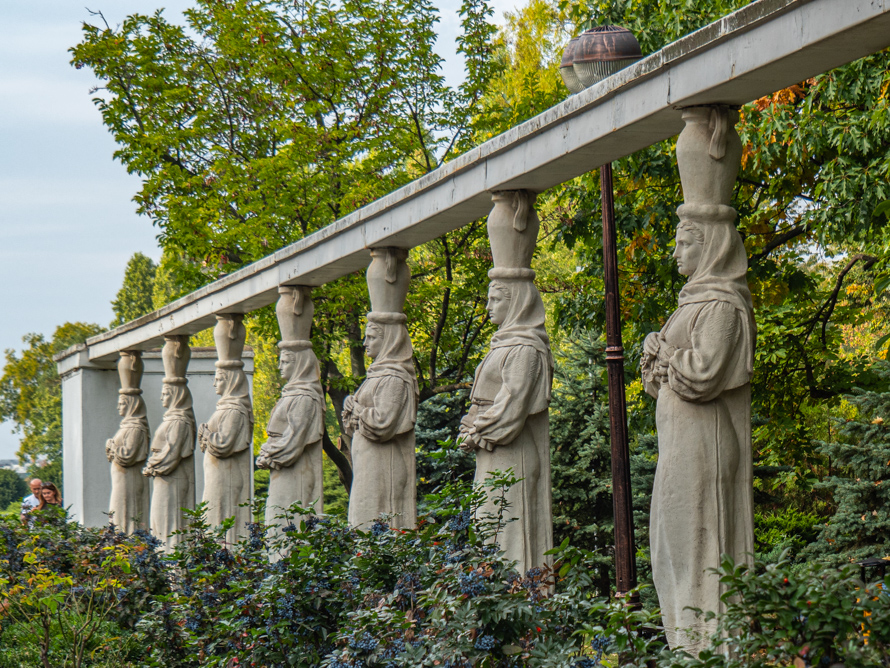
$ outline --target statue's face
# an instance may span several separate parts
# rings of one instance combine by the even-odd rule
[[[296,357],[291,353],[282,353],[279,363],[279,367],[280,375],[286,380],[292,380],[296,367]]]
[[[213,384],[215,392],[219,395],[223,394],[226,377],[226,371],[222,369],[217,369],[214,378]]]
[[[676,260],[679,273],[686,276],[692,276],[698,268],[701,259],[702,251],[702,245],[695,237],[692,232],[684,228],[680,228],[677,232],[676,237],[676,244],[673,256]]]
[[[486,307],[489,314],[490,319],[494,324],[499,325],[503,323],[506,319],[509,307],[509,300],[501,289],[490,285],[488,293],[488,299]]]
[[[124,416],[126,412],[127,406],[127,399],[125,395],[120,395],[117,403],[117,407],[119,415]]]
[[[383,341],[383,333],[381,329],[375,325],[369,323],[366,329],[364,341],[364,345],[366,352],[371,359],[376,359],[382,351]]]
[[[161,398],[163,408],[168,408],[172,400],[172,392],[169,385],[164,384],[162,389]]]

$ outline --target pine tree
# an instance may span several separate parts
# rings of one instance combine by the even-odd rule
[[[157,267],[151,259],[141,253],[137,252],[131,257],[126,267],[122,286],[112,303],[112,307],[115,317],[110,327],[116,327],[153,311],[153,299],[154,283]]]
[[[820,486],[831,491],[836,509],[823,528],[817,542],[811,545],[808,551],[814,556],[834,565],[871,558],[890,556],[890,391],[860,391],[847,399],[858,409],[856,417],[849,420],[838,420],[839,430],[837,441],[818,444],[821,452],[830,458],[831,467],[839,473],[823,481]],[[882,380],[890,387],[890,366],[883,364],[876,370]]]

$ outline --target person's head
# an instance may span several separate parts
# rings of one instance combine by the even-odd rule
[[[678,226],[676,234],[675,249],[672,255],[676,260],[679,273],[686,276],[692,276],[698,268],[702,255],[704,238],[704,234],[700,227],[688,221],[682,221]]]
[[[227,381],[228,375],[229,372],[226,369],[218,368],[215,373],[213,386],[217,395],[223,395]]]
[[[41,484],[40,495],[40,503],[38,508],[42,508],[48,505],[61,505],[61,496],[56,486],[50,482],[45,482]]]
[[[383,348],[384,334],[382,327],[376,323],[372,322],[368,322],[365,333],[364,344],[367,355],[373,360],[379,356]]]
[[[504,284],[498,281],[492,281],[489,286],[488,297],[486,308],[489,314],[490,320],[497,325],[503,324],[506,319],[509,312],[510,292],[508,287]]]
[[[36,478],[34,478],[29,481],[29,487],[32,493],[35,497],[39,497],[39,494],[41,489],[42,481]]]
[[[296,368],[296,354],[291,350],[282,350],[279,362],[279,370],[282,378],[288,381],[292,379]]]

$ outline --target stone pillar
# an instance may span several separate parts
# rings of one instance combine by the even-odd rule
[[[545,552],[552,548],[552,523],[548,409],[551,396],[553,362],[545,326],[545,310],[540,294],[533,281],[535,275],[531,263],[540,223],[534,209],[535,195],[527,191],[502,191],[493,193],[494,207],[487,220],[494,264],[489,273],[488,311],[492,322],[500,326],[491,341],[490,350],[477,370],[471,394],[471,409],[461,422],[460,446],[476,454],[476,484],[482,484],[492,471],[512,469],[515,477],[522,480],[509,489],[507,519],[511,519],[499,533],[498,542],[508,558],[516,561],[520,574],[552,562]],[[479,511],[480,516],[496,516],[498,512],[492,498]]]
[[[256,463],[258,467],[270,470],[270,484],[265,513],[266,524],[273,528],[287,523],[279,516],[295,502],[306,508],[313,508],[316,514],[323,513],[323,459],[322,440],[324,429],[325,396],[320,381],[320,369],[310,338],[314,305],[311,298],[311,287],[279,287],[279,298],[276,311],[282,338],[279,343],[281,376],[286,380],[281,397],[272,410],[267,428],[268,440],[263,444]]]
[[[150,455],[143,473],[153,479],[151,503],[150,525],[152,533],[164,542],[166,551],[172,552],[179,540],[179,535],[170,535],[186,528],[187,524],[181,509],[195,509],[195,467],[194,454],[197,429],[191,394],[186,376],[191,353],[187,335],[165,337],[166,342],[162,351],[162,359],[165,373],[161,395],[162,404],[166,410],[161,425],[155,429]]]
[[[208,422],[201,424],[198,430],[198,441],[204,456],[204,486],[203,501],[207,503],[207,520],[212,526],[220,525],[226,518],[235,517],[235,523],[226,535],[227,542],[233,543],[246,534],[245,525],[252,520],[249,506],[242,506],[252,498],[252,440],[253,416],[248,379],[243,370],[244,364],[241,358],[246,338],[246,331],[241,314],[218,315],[214,335],[218,356],[214,387],[220,396],[214,413]]]
[[[380,248],[371,250],[372,261],[367,271],[367,280],[372,309],[367,318],[365,349],[373,361],[368,369],[366,379],[354,395],[345,398],[343,414],[344,428],[352,437],[353,480],[347,517],[351,525],[367,529],[372,521],[385,513],[392,527],[414,527],[416,523],[416,476],[414,424],[416,420],[419,392],[413,361],[413,350],[403,311],[411,275],[406,263],[408,250],[394,248]]]
[[[140,385],[144,368],[140,351],[121,351],[118,366],[121,387],[117,405],[121,419],[119,428],[113,437],[106,441],[106,456],[111,465],[111,491],[109,509],[113,522],[121,531],[128,533],[147,528],[149,521],[149,483],[140,473],[148,454],[150,436],[146,408]]]
[[[683,111],[684,128],[677,141],[677,156],[685,202],[677,210],[679,218],[674,255],[680,273],[689,277],[679,296],[679,305],[662,330],[647,335],[641,365],[645,390],[657,399],[656,423],[659,443],[659,457],[653,489],[650,526],[653,579],[658,595],[668,642],[695,655],[708,644],[707,636],[715,630],[715,622],[697,618],[691,607],[721,613],[723,588],[711,569],[719,567],[722,554],[729,554],[740,564],[748,561],[753,550],[753,503],[750,416],[750,384],[756,331],[751,297],[746,280],[747,258],[742,240],[735,227],[736,212],[730,205],[743,147],[734,127],[739,117],[735,110],[720,106],[690,108]]]

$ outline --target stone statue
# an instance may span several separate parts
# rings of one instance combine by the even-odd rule
[[[715,630],[715,624],[698,619],[690,607],[720,613],[724,607],[719,598],[724,591],[717,576],[708,570],[720,566],[721,555],[728,554],[739,563],[749,562],[753,548],[752,462],[750,423],[750,387],[756,331],[751,297],[746,279],[747,255],[734,223],[737,214],[729,205],[741,158],[741,142],[733,127],[738,113],[724,108],[701,107],[684,110],[685,127],[678,140],[677,151],[685,202],[680,208],[674,255],[680,273],[690,277],[679,296],[679,306],[660,331],[646,336],[641,364],[645,390],[657,400],[656,419],[659,453],[651,505],[650,534],[653,574],[669,645],[695,654],[708,645],[707,636]]]
[[[419,396],[419,390],[413,363],[413,350],[403,311],[410,278],[406,249],[372,249],[372,261],[366,273],[372,307],[366,328],[365,347],[373,362],[368,369],[366,379],[355,394],[346,398],[342,415],[344,427],[352,437],[353,480],[347,519],[352,526],[365,528],[381,514],[391,514],[390,524],[394,527],[414,527],[416,523],[415,437],[414,432]]]
[[[320,368],[309,338],[314,308],[311,298],[311,287],[281,287],[276,311],[283,340],[279,343],[281,376],[286,380],[281,397],[272,410],[267,428],[268,440],[263,444],[256,463],[259,468],[270,469],[270,482],[265,514],[266,524],[271,527],[285,524],[284,520],[276,517],[297,501],[304,507],[312,507],[317,515],[323,513],[323,474],[322,439],[324,432],[325,397],[320,381]]]
[[[207,521],[215,527],[228,517],[235,517],[235,523],[226,536],[227,543],[235,543],[246,531],[245,525],[251,521],[250,507],[242,505],[251,500],[252,484],[252,448],[253,413],[248,381],[241,358],[246,338],[246,332],[241,314],[218,315],[214,335],[218,357],[214,388],[220,396],[216,410],[208,423],[201,424],[198,430],[198,442],[204,454],[204,486],[203,501],[208,504]]]
[[[153,478],[151,505],[151,532],[165,543],[165,551],[172,553],[181,536],[171,534],[185,529],[187,525],[181,509],[195,509],[195,471],[194,452],[196,436],[196,421],[192,405],[192,397],[187,385],[186,373],[191,354],[187,335],[167,336],[161,353],[165,372],[161,397],[165,411],[163,419],[152,440],[150,456],[143,471],[144,475]]]
[[[148,455],[150,435],[145,406],[140,386],[144,368],[140,351],[125,351],[120,353],[118,368],[121,384],[118,410],[122,418],[119,428],[114,437],[106,441],[106,454],[111,466],[112,487],[109,512],[113,514],[112,521],[125,533],[132,533],[137,529],[147,527],[149,518],[149,484],[141,474],[141,468]]]
[[[545,326],[545,309],[539,292],[533,283],[534,273],[530,266],[540,222],[533,208],[535,195],[524,190],[493,193],[494,208],[489,216],[488,227],[495,267],[488,273],[491,280],[487,308],[492,322],[500,326],[491,341],[490,350],[476,371],[469,412],[461,421],[460,446],[476,453],[476,483],[481,484],[491,471],[512,469],[519,482],[508,491],[508,522],[498,538],[499,545],[523,574],[533,567],[549,564],[552,558],[544,554],[552,548],[552,523],[548,409],[551,396],[553,362]],[[490,500],[479,513],[496,515],[497,509]]]

